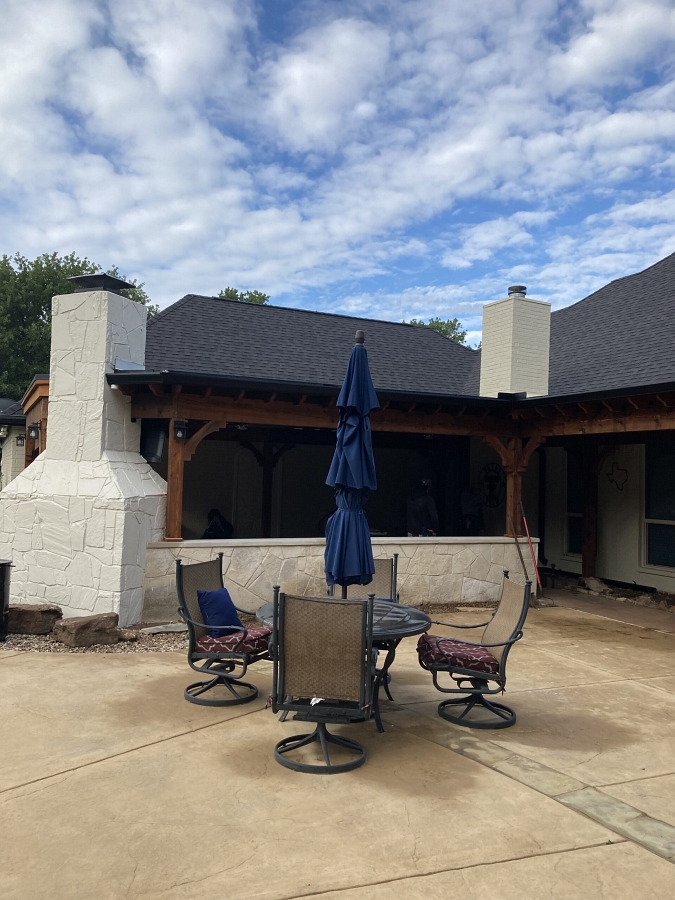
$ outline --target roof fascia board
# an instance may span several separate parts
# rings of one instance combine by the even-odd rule
[[[294,382],[206,375],[174,371],[150,372],[138,372],[116,372],[107,374],[108,383],[120,385],[141,385],[154,384],[175,385],[179,384],[200,387],[217,387],[252,390],[303,393],[314,395],[338,394],[342,385]],[[467,395],[453,395],[437,393],[426,393],[376,389],[379,398],[432,403],[442,403],[470,404],[483,407],[496,406],[507,411],[512,405],[510,400]]]

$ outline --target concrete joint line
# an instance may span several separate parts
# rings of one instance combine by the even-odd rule
[[[431,718],[427,723],[419,716],[414,716],[413,722],[405,725],[387,720],[392,724],[422,739],[435,743],[505,775],[585,815],[618,834],[640,845],[670,862],[675,864],[675,827],[646,815],[639,810],[600,791],[574,778],[521,755],[513,753],[490,741],[482,741],[468,734],[459,734],[436,724]]]
[[[425,872],[419,872],[383,880],[365,882],[348,886],[285,896],[278,900],[306,900],[306,898],[336,896],[340,894],[366,888],[389,884],[395,884],[418,879],[422,879],[457,871],[462,872],[466,870],[503,865],[520,861],[578,852],[584,850],[608,846],[607,840],[578,847],[571,847],[560,850],[552,850],[483,862],[432,870]],[[615,846],[623,844],[622,839],[609,843]]]
[[[247,716],[267,711],[265,707],[247,711],[238,715],[171,735],[115,753],[100,758],[47,775],[5,788],[0,790],[0,795],[55,778],[73,773],[135,752],[199,732],[204,731]]]

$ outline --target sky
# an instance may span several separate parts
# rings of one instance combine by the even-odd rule
[[[276,304],[401,321],[414,317],[460,318],[474,343],[480,338],[482,303],[501,298],[512,283],[527,284],[528,296],[550,301],[555,309],[573,303],[615,278],[637,271],[675,251],[675,0],[264,0],[0,0],[0,254],[77,253],[143,282],[152,300],[164,307],[188,293],[216,294],[226,286],[266,291]]]

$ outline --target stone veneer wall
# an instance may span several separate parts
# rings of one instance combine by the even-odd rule
[[[272,599],[272,586],[279,583],[286,592],[309,596],[323,596],[326,589],[323,568],[324,540],[320,539],[254,539],[250,540],[167,542],[150,543],[147,548],[143,617],[143,621],[159,621],[176,618],[175,561],[178,557],[187,564],[210,560],[220,552],[224,553],[223,563],[224,581],[237,606],[251,611]],[[373,539],[373,551],[376,558],[390,557],[398,552],[398,587],[401,602],[408,605],[451,603],[461,601],[467,603],[497,599],[503,568],[509,569],[514,580],[524,582],[522,568],[513,539],[501,537],[437,537],[423,540],[417,538]],[[523,540],[522,549],[530,579],[534,578],[529,548]]]

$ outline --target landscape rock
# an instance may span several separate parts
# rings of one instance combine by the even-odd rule
[[[590,575],[589,577],[581,578],[580,581],[587,589],[595,593],[600,594],[611,593],[611,588],[606,585],[603,581],[598,578]]]
[[[55,624],[63,615],[61,607],[54,604],[19,604],[9,606],[8,633],[15,634],[44,635],[51,633]]]
[[[88,616],[74,617],[61,620],[54,625],[53,635],[55,639],[71,647],[88,647],[98,644],[108,645],[117,643],[120,638],[118,630],[118,614],[112,612]]]
[[[187,625],[183,623],[168,623],[170,624],[152,626],[141,629],[141,633],[148,635],[162,634],[181,633],[187,632]]]
[[[137,632],[129,629],[121,628],[123,629],[118,629],[117,633],[120,641],[130,642],[133,641],[137,641],[139,636]]]

